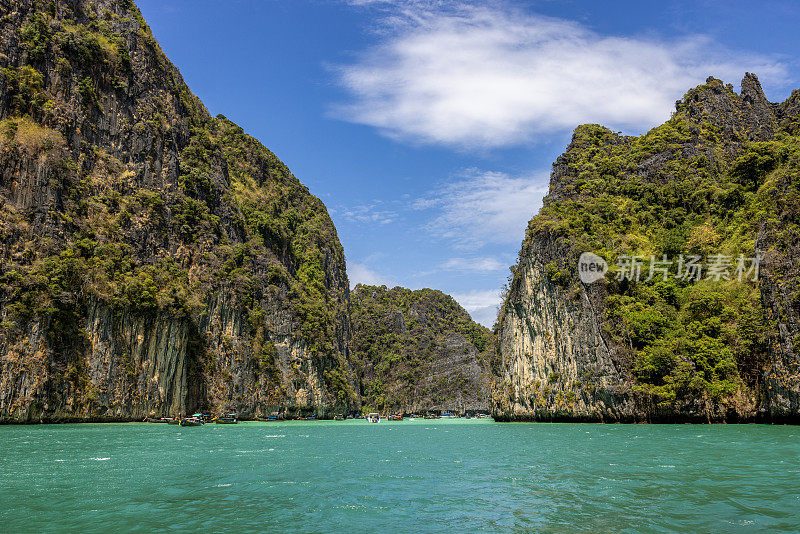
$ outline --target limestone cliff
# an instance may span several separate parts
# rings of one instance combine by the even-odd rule
[[[343,251],[324,205],[268,150],[223,116],[211,117],[163,53],[137,8],[128,0],[17,0],[0,5],[0,329],[0,422],[91,420],[132,420],[195,410],[237,411],[245,417],[279,410],[314,411],[324,416],[334,407],[358,406],[355,376],[349,362],[348,284]]]
[[[549,193],[539,214],[530,221],[499,318],[496,336],[501,369],[491,395],[492,412],[498,420],[671,421],[797,421],[800,414],[800,374],[798,314],[798,193],[800,90],[780,104],[768,102],[755,75],[746,74],[739,94],[715,78],[687,93],[668,122],[639,137],[626,137],[596,125],[578,126],[566,151],[554,164]],[[728,278],[713,279],[705,270],[699,280],[679,278],[675,261],[666,276],[647,280],[650,257],[678,259],[683,255],[732,258]],[[580,282],[576,267],[581,252],[599,253],[612,266],[609,275],[591,284]],[[759,281],[737,280],[732,269],[736,258],[762,256]],[[640,281],[620,275],[624,257],[639,257],[645,263]]]
[[[467,312],[451,297],[439,291],[428,289],[414,291],[399,287],[372,286],[358,284],[351,294],[351,308],[353,331],[353,356],[362,389],[361,394],[365,407],[385,412],[397,411],[412,412],[441,411],[488,411],[488,389],[491,372],[491,333],[484,327],[472,321]]]

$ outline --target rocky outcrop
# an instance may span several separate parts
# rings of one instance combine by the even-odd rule
[[[780,105],[768,102],[756,77],[747,73],[740,94],[713,77],[678,101],[672,120],[641,137],[625,137],[593,124],[579,127],[565,153],[555,163],[543,209],[529,225],[495,332],[500,369],[490,395],[492,412],[497,420],[561,420],[643,422],[796,421],[800,419],[800,359],[798,355],[798,242],[793,144],[798,111],[796,94]],[[617,279],[616,272],[593,284],[583,284],[577,275],[578,256],[585,251],[599,252],[613,265],[618,255],[676,255],[680,253],[763,255],[761,280],[755,285],[703,282],[697,287],[682,281],[656,286],[657,282],[641,283]],[[717,299],[736,293],[740,300],[720,306]],[[717,184],[717,193],[703,184]]]
[[[460,413],[488,411],[487,399],[491,373],[491,334],[487,329],[472,321],[467,312],[450,297],[439,291],[427,289],[414,291],[399,287],[373,286],[358,284],[351,294],[351,307],[353,330],[353,355],[362,390],[361,395],[366,407],[386,413],[397,411],[411,413],[453,411]]]
[[[721,134],[728,142],[727,144],[737,147],[744,141],[764,141],[773,137],[776,127],[776,113],[783,105],[770,103],[765,96],[757,76],[747,72],[741,82],[741,93],[735,93],[731,84],[724,85],[721,80],[709,76],[705,84],[689,91],[684,98],[676,103],[676,110],[686,112],[689,118],[697,123],[707,121],[719,129]]]
[[[268,150],[224,117],[211,117],[163,53],[136,7],[127,0],[52,2],[13,1],[0,19],[0,399],[0,422],[91,420],[133,420],[196,410],[237,411],[245,417],[278,411],[327,413],[359,405],[355,376],[349,358],[348,284],[343,251],[325,206]]]

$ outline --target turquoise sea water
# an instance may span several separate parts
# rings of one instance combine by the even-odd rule
[[[664,531],[707,532],[800,531],[800,428],[787,426],[601,425],[575,424],[504,424],[483,420],[409,420],[371,424],[362,421],[253,423],[185,428],[159,424],[111,424],[0,426],[0,532],[90,532],[171,530],[221,532],[576,532],[659,532]]]

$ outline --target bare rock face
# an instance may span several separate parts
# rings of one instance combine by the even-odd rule
[[[740,95],[713,77],[678,101],[672,120],[640,137],[626,137],[592,124],[578,127],[567,150],[554,164],[549,193],[539,214],[530,223],[495,331],[499,368],[489,402],[497,420],[560,420],[633,422],[794,421],[800,420],[800,309],[798,260],[800,251],[796,204],[798,199],[796,140],[799,112],[797,91],[783,104],[768,102],[755,74],[744,76]],[[617,255],[676,255],[681,252],[710,254],[716,252],[763,256],[760,281],[750,285],[704,282],[699,284],[643,282],[631,283],[611,276],[587,285],[578,279],[576,267],[581,252],[600,252],[612,266]]]
[[[755,242],[756,248],[763,256],[761,272],[761,293],[767,318],[772,326],[769,333],[769,358],[766,363],[764,375],[764,409],[771,419],[778,421],[795,421],[800,410],[800,260],[800,237],[796,193],[798,186],[798,176],[796,172],[778,172],[774,175],[774,187],[767,198],[772,208],[772,217],[760,225]]]
[[[52,2],[14,1],[0,19],[0,409],[0,422],[130,420],[202,410],[237,411],[245,417],[279,411],[328,413],[359,406],[355,376],[349,358],[348,284],[343,251],[325,206],[268,150],[223,116],[211,117],[163,53],[135,5],[126,0]]]
[[[590,289],[573,296],[548,278],[546,265],[559,255],[558,247],[544,237],[533,244],[538,254],[534,257],[528,257],[518,265],[514,286],[497,331],[497,346],[503,357],[499,383],[492,395],[492,412],[495,419],[510,420],[531,418],[545,420],[573,419],[622,420],[634,418],[635,410],[630,398],[629,377],[625,363],[618,360],[618,355],[602,336],[602,316],[596,312],[597,292]]]

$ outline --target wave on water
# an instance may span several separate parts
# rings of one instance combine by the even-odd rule
[[[110,457],[93,457],[89,459],[91,460],[98,461],[105,461],[110,460]]]

